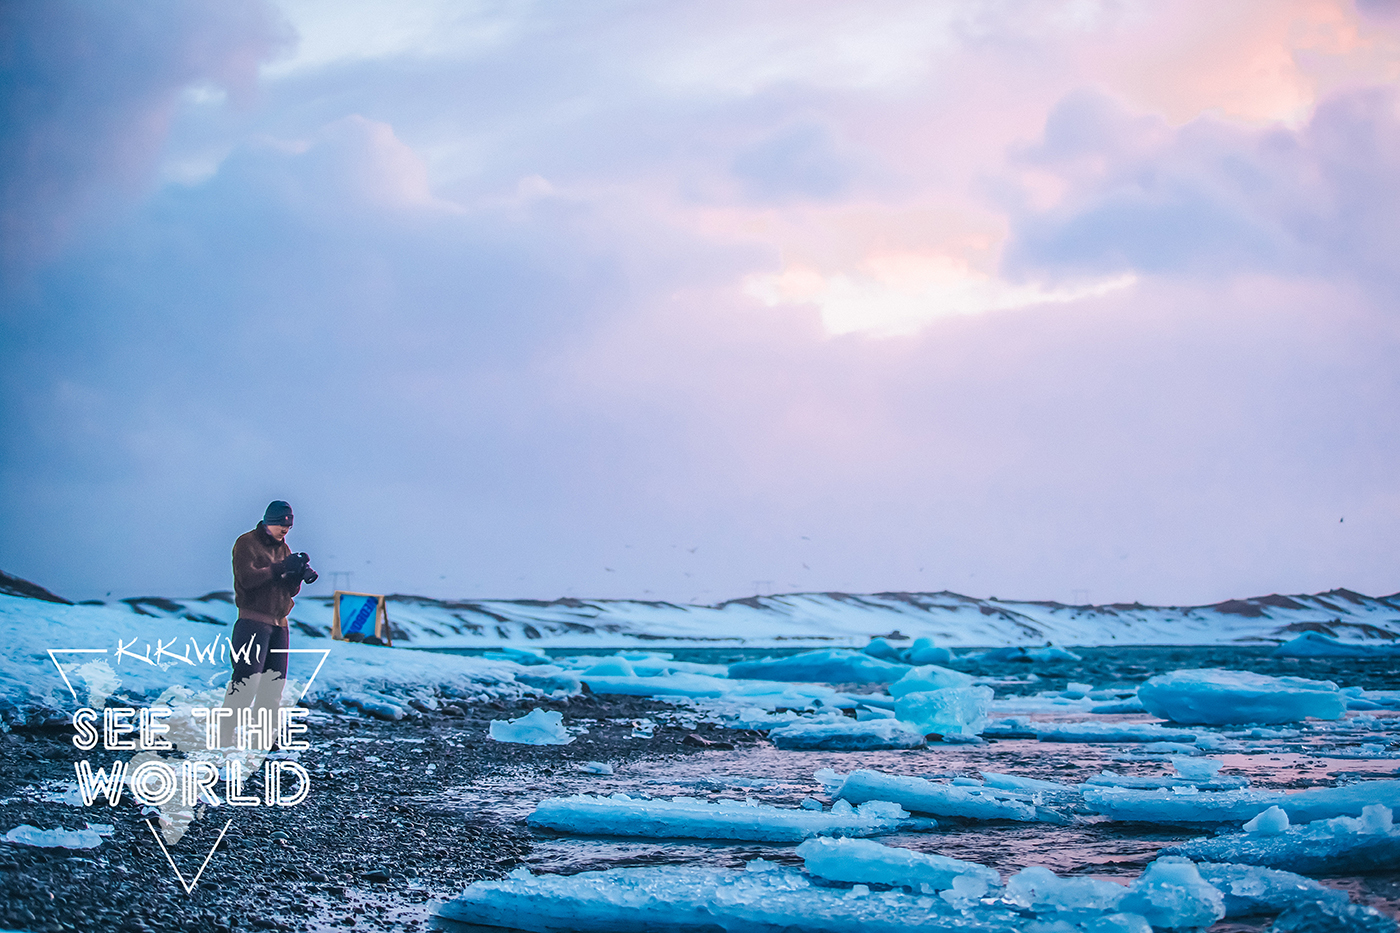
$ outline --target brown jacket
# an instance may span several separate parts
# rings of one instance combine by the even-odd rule
[[[278,542],[266,532],[264,524],[260,522],[255,529],[242,535],[236,540],[232,554],[236,606],[240,618],[286,627],[288,616],[294,604],[293,598],[300,590],[301,580],[283,581],[274,579],[271,567],[273,563],[290,555],[290,547],[284,542]]]

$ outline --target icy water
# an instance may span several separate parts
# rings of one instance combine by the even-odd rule
[[[766,744],[680,756],[646,757],[618,765],[615,775],[507,773],[491,785],[445,788],[445,796],[453,805],[511,822],[523,821],[543,798],[579,793],[745,800],[794,808],[810,795],[830,803],[813,774],[822,767],[843,773],[860,768],[933,779],[978,776],[985,771],[1079,784],[1107,769],[1125,775],[1163,775],[1172,771],[1167,754],[1149,754],[1138,744],[1043,743],[1032,739],[995,739],[984,745],[931,744],[928,748],[903,751],[829,752],[782,751]],[[1131,880],[1164,846],[1205,834],[1207,829],[1118,823],[1091,816],[1065,826],[941,819],[936,830],[881,837],[888,844],[975,861],[1008,873],[1041,864],[1061,874]],[[1372,690],[1400,690],[1400,675],[1392,662],[1357,659],[1281,659],[1260,648],[1079,648],[1083,661],[954,666],[995,680],[998,698],[1063,689],[1067,681],[1130,689],[1154,674],[1182,668],[1219,667],[1328,680]],[[1258,789],[1301,789],[1400,774],[1400,720],[1382,712],[1351,715],[1345,724],[1320,723],[1258,732],[1221,730],[1231,739],[1231,752],[1213,756],[1224,762],[1221,776],[1244,776]],[[558,873],[666,863],[738,868],[755,857],[798,865],[792,845],[567,836],[539,830],[526,864],[532,871]],[[1393,873],[1323,880],[1353,892],[1353,898],[1400,916],[1400,878]],[[678,659],[717,663],[788,652],[719,650],[671,652]],[[705,715],[703,703],[660,715],[660,721],[689,728]],[[1258,927],[1233,923],[1217,925],[1217,931],[1248,931]],[[1034,718],[1084,718],[1040,712]],[[1100,719],[1149,720],[1144,714]]]

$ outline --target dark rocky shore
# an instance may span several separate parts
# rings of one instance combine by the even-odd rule
[[[0,843],[0,928],[30,931],[193,931],[225,933],[236,930],[416,930],[432,924],[428,902],[453,896],[473,880],[501,877],[529,853],[532,835],[523,825],[504,825],[453,805],[450,789],[482,782],[537,784],[590,760],[619,761],[645,756],[684,755],[705,749],[707,742],[752,742],[755,737],[703,725],[692,731],[660,725],[647,742],[631,741],[629,719],[653,716],[672,708],[648,699],[583,695],[559,702],[533,702],[518,708],[499,702],[396,723],[336,716],[312,726],[300,761],[313,774],[313,790],[304,802],[288,808],[217,808],[195,823],[171,853],[187,879],[196,872],[230,816],[233,822],[192,895],[184,892],[129,794],[113,809],[101,801],[87,808],[33,800],[32,787],[48,782],[73,782],[75,760],[92,756],[71,746],[72,729],[17,731],[0,737],[0,826],[83,829],[88,822],[114,824],[115,833],[94,850],[43,849]],[[563,747],[499,744],[487,738],[488,720],[514,717],[535,706],[560,709],[567,719],[595,719],[588,732]],[[252,781],[248,792],[260,793],[261,780]]]

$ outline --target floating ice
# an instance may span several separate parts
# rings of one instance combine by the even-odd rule
[[[351,691],[341,693],[335,698],[341,706],[358,710],[375,718],[392,721],[398,721],[408,717],[408,711],[402,701],[369,691]]]
[[[1026,920],[1008,910],[982,907],[966,914],[940,898],[891,891],[873,895],[863,884],[850,889],[814,885],[804,872],[754,860],[744,872],[683,866],[621,868],[566,876],[536,875],[519,868],[500,881],[477,881],[438,911],[442,916],[462,922],[544,933],[652,933],[658,929],[680,933],[773,933],[780,930],[801,930],[805,933],[907,933],[911,928],[926,933],[1021,933]]]
[[[963,656],[965,660],[1000,663],[1009,662],[1039,662],[1069,660],[1082,661],[1082,657],[1068,650],[1052,646],[1035,648],[1019,647],[1005,647]]]
[[[733,690],[733,686],[727,679],[702,674],[676,673],[657,676],[644,676],[585,672],[578,675],[593,693],[640,696],[663,696],[704,697],[715,698],[724,696]]]
[[[603,775],[610,775],[614,774],[614,769],[612,765],[608,763],[599,761],[586,761],[580,765],[580,770],[584,772]]]
[[[1278,802],[1283,795],[1277,793],[1246,790],[1179,795],[1166,788],[1150,791],[1136,790],[1110,786],[1095,786],[1085,785],[1082,792],[1085,803],[1093,810],[1118,821],[1153,823],[1241,823]]]
[[[1247,778],[1240,776],[1217,776],[1222,763],[1214,759],[1193,759],[1179,756],[1171,759],[1177,771],[1175,775],[1138,775],[1124,776],[1107,770],[1086,780],[1085,784],[1091,786],[1124,788],[1138,790],[1154,790],[1162,788],[1198,788],[1212,790],[1227,790],[1245,787],[1249,782]]]
[[[536,708],[521,718],[505,721],[492,721],[489,726],[489,734],[492,739],[501,742],[535,745],[559,745],[571,743],[574,739],[562,725],[562,712]]]
[[[1037,806],[1030,795],[987,787],[941,784],[919,778],[886,774],[871,770],[859,769],[844,777],[830,769],[820,769],[815,778],[826,787],[832,796],[858,803],[879,800],[892,801],[912,812],[969,819],[1060,822],[1064,817]]]
[[[857,651],[842,649],[821,649],[781,658],[765,658],[761,660],[739,662],[729,666],[729,678],[747,678],[786,681],[828,683],[888,683],[899,680],[908,669],[908,665],[882,660]]]
[[[1096,705],[1090,708],[1091,713],[1104,715],[1144,713],[1146,710],[1140,699],[1135,696],[1124,700]]]
[[[1327,901],[1301,904],[1290,909],[1278,917],[1270,929],[1270,933],[1394,933],[1397,921],[1367,906],[1329,900]]]
[[[1175,671],[1148,679],[1138,690],[1138,697],[1150,714],[1182,723],[1216,725],[1243,723],[1283,723],[1298,722],[1310,717],[1331,720],[1343,718],[1347,706],[1335,683],[1291,677],[1277,678],[1251,672],[1213,669]]]
[[[918,665],[938,665],[950,663],[954,657],[948,648],[936,646],[931,638],[921,637],[916,639],[904,653],[902,660],[908,663]]]
[[[842,717],[829,721],[797,721],[772,729],[767,736],[778,748],[790,750],[849,750],[914,748],[925,744],[924,734],[913,727],[891,718],[873,718],[862,721]]]
[[[818,835],[866,836],[895,832],[910,815],[896,804],[877,800],[853,808],[849,802],[839,801],[828,811],[783,808],[731,800],[709,803],[693,798],[635,799],[621,793],[607,797],[586,795],[552,798],[542,801],[529,819],[530,824],[573,834],[628,836],[652,838],[696,838],[775,842],[796,842]]]
[[[515,675],[515,681],[546,692],[562,691],[567,695],[574,695],[581,692],[581,680],[576,672],[563,670],[552,665],[531,667],[520,673]]]
[[[1204,929],[1225,916],[1223,894],[1201,877],[1195,865],[1188,859],[1168,856],[1156,859],[1130,886],[1127,894],[1119,905],[1123,911],[1143,916],[1154,928],[1177,929]]]
[[[1030,721],[1023,726],[1043,742],[1070,742],[1103,743],[1173,741],[1180,743],[1194,742],[1197,734],[1152,723],[1130,722],[1038,722]],[[995,731],[989,727],[988,733]]]
[[[0,840],[8,843],[41,848],[93,849],[102,844],[102,835],[111,835],[99,831],[101,827],[91,826],[81,830],[68,830],[60,828],[44,830],[27,824],[22,824],[7,832]]]
[[[1085,878],[1060,878],[1048,869],[1040,866],[1033,866],[1020,871],[1007,882],[1005,899],[1019,906],[1041,913],[1066,912],[1070,911],[1106,913],[1115,910],[1128,891],[1124,886],[1111,882]]]
[[[1290,825],[1289,817],[1283,809],[1275,805],[1264,811],[1245,823],[1243,827],[1244,831],[1262,836],[1275,836],[1287,831]]]
[[[923,666],[911,668],[898,680],[891,684],[888,689],[891,696],[897,698],[913,692],[929,691],[953,687],[970,687],[974,681],[970,675],[933,664],[928,664]]]
[[[1202,783],[1212,782],[1223,765],[1221,761],[1209,758],[1197,758],[1181,756],[1171,758],[1171,762],[1175,770],[1185,779]]]
[[[1008,881],[1005,896],[1008,901],[1036,912],[1040,916],[1057,916],[1084,926],[1065,926],[1065,930],[1078,929],[1114,931],[1148,930],[1148,926],[1161,929],[1204,929],[1226,914],[1221,893],[1203,879],[1189,860],[1178,858],[1163,858],[1154,862],[1128,887],[1088,878],[1060,878],[1046,868],[1037,866],[1020,871]]]
[[[1387,644],[1362,644],[1342,642],[1334,637],[1317,632],[1305,632],[1279,646],[1273,651],[1276,655],[1290,657],[1392,657],[1400,653],[1400,646]]]
[[[955,879],[965,877],[981,882],[982,891],[1001,885],[1000,874],[993,869],[967,861],[888,846],[871,840],[840,838],[812,838],[802,843],[795,852],[803,859],[808,873],[831,880],[854,883],[875,883],[919,889],[922,884],[935,891],[952,888]]]
[[[1400,869],[1400,835],[1393,826],[1391,809],[1380,805],[1371,805],[1364,808],[1359,818],[1343,817],[1315,821],[1301,826],[1287,825],[1277,832],[1265,833],[1256,831],[1195,840],[1165,850],[1198,860],[1230,862],[1269,867],[1283,867],[1305,873],[1340,873],[1348,871],[1379,871]]]
[[[1284,810],[1292,823],[1309,822],[1337,817],[1359,817],[1367,806],[1378,804],[1393,810],[1400,807],[1400,780],[1377,780],[1330,788],[1315,788],[1295,793],[1267,792],[1246,789],[1220,792],[1205,792],[1183,795],[1166,790],[1142,791],[1110,787],[1083,787],[1084,801],[1095,811],[1122,821],[1161,823],[1242,823],[1275,806]],[[1241,861],[1213,856],[1214,861]]]
[[[614,656],[603,658],[594,663],[582,672],[581,676],[585,678],[592,676],[605,677],[609,676],[624,677],[637,677],[637,672],[626,658]]]
[[[509,646],[501,646],[491,651],[483,652],[483,658],[490,660],[502,660],[528,666],[550,664],[551,660],[542,649],[524,648]]]
[[[908,724],[921,734],[960,735],[977,735],[987,726],[987,712],[993,697],[992,689],[985,686],[953,687],[906,693],[896,701],[896,717],[900,721]]]
[[[1196,866],[1202,878],[1223,894],[1227,918],[1281,912],[1299,904],[1326,901],[1348,902],[1348,897],[1344,892],[1329,888],[1301,875],[1249,865],[1224,863],[1198,862]]]
[[[883,637],[873,637],[862,652],[873,657],[903,663],[902,652],[887,639]]]

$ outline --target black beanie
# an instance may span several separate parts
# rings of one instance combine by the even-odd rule
[[[293,523],[293,513],[290,504],[283,500],[275,500],[267,506],[263,519],[264,525],[284,525],[290,527]]]

